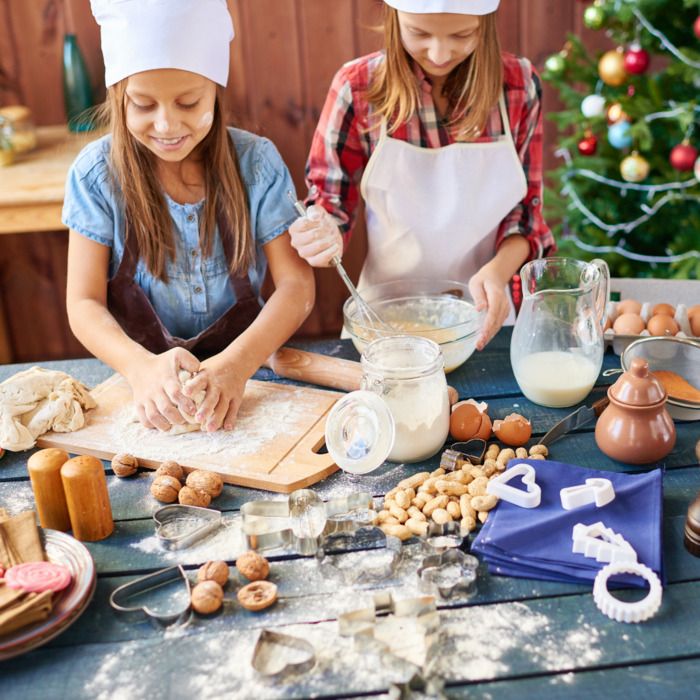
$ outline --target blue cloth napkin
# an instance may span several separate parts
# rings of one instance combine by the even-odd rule
[[[573,583],[592,582],[599,571],[605,564],[572,551],[572,530],[577,523],[591,524],[600,522],[625,538],[637,553],[638,561],[654,570],[663,578],[661,529],[662,521],[662,472],[659,468],[643,474],[621,474],[579,467],[555,461],[519,460],[528,463],[535,469],[537,482],[542,492],[541,505],[533,509],[525,509],[501,500],[475,539],[471,548],[473,552],[481,554],[488,561],[490,573]],[[587,478],[609,478],[615,491],[615,500],[601,508],[591,504],[569,511],[562,509],[559,491],[564,488],[584,484]],[[621,576],[614,580],[637,586],[646,585],[639,577]],[[521,478],[517,475],[508,485],[524,489]]]

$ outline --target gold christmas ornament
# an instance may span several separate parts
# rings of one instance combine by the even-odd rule
[[[624,65],[624,56],[621,49],[611,50],[603,54],[598,65],[598,71],[601,78],[606,84],[615,87],[621,86],[627,80],[627,74]]]
[[[648,176],[650,169],[649,162],[635,151],[621,161],[620,170],[622,176],[625,181],[635,183],[643,181]]]

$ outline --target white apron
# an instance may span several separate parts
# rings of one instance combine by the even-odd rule
[[[527,191],[526,177],[514,144],[502,94],[499,106],[505,134],[494,141],[483,143],[454,143],[440,148],[424,148],[387,136],[386,122],[382,122],[380,139],[366,167],[361,183],[361,193],[365,202],[369,247],[358,285],[359,291],[374,284],[412,277],[423,277],[455,280],[465,283],[486,263],[494,257],[498,227],[507,214],[524,198]]]

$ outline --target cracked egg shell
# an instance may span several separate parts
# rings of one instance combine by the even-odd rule
[[[532,433],[532,427],[530,421],[519,414],[514,413],[507,416],[502,420],[496,420],[493,424],[493,431],[498,440],[510,446],[516,447],[524,445],[529,439]]]
[[[457,403],[453,408],[450,419],[450,434],[455,440],[464,441],[474,438],[481,438],[485,440],[490,436],[492,424],[488,415],[480,410],[474,403],[467,401]]]

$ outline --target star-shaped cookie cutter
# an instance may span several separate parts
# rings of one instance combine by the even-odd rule
[[[378,527],[359,527],[354,533],[336,533],[325,538],[316,553],[316,561],[319,569],[325,577],[339,581],[347,585],[362,585],[373,584],[391,578],[397,570],[403,549],[401,539],[386,534]],[[341,567],[345,557],[332,553],[336,549],[340,552],[361,551],[363,557],[361,566]]]
[[[160,508],[152,515],[156,525],[156,535],[159,540],[167,549],[174,550],[185,548],[200,540],[221,526],[222,522],[222,515],[219,511],[212,509],[180,504],[172,504]]]
[[[312,490],[302,489],[291,493],[286,501],[251,501],[241,506],[242,526],[248,547],[255,550],[261,550],[280,547],[292,550],[301,555],[312,555],[316,553],[324,538],[337,533],[350,533],[371,522],[374,514],[371,494],[361,492],[335,498],[325,502]]]
[[[423,592],[436,594],[443,599],[449,599],[458,594],[465,597],[473,595],[476,591],[477,570],[479,563],[477,558],[458,549],[453,548],[438,554],[425,557],[417,571],[419,587]]]

